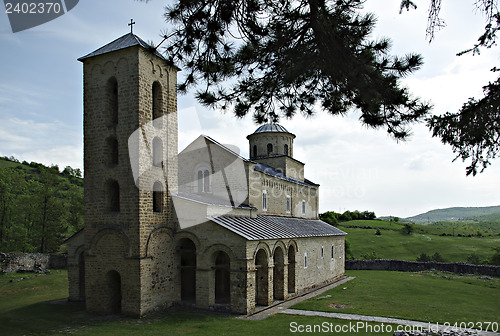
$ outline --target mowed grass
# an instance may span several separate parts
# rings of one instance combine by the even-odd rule
[[[141,319],[135,319],[118,316],[99,316],[86,312],[83,304],[67,303],[67,271],[54,271],[50,274],[17,282],[8,281],[27,275],[0,275],[0,335],[49,335],[64,334],[87,335],[254,335],[299,335],[310,334],[307,328],[316,328],[317,334],[353,335],[350,331],[343,333],[332,330],[358,322],[326,318],[278,314],[260,321],[238,319],[233,315],[224,315],[206,311],[177,308],[151,314]],[[307,301],[295,308],[336,311],[328,307],[328,303],[334,302],[352,305],[352,308],[339,310],[345,312],[390,316],[405,315],[406,318],[429,321],[451,321],[454,315],[464,321],[489,320],[499,316],[499,279],[490,280],[470,279],[449,280],[438,277],[425,276],[421,277],[416,274],[378,271],[351,271],[357,278],[337,289],[321,295],[331,294],[333,298]],[[379,323],[368,323],[373,329],[372,333],[362,329],[356,334],[369,336],[382,335],[392,335],[392,332],[378,332]],[[464,315],[457,315],[460,308],[464,311]],[[430,311],[431,318],[426,315]],[[300,330],[304,332],[291,332]]]
[[[495,322],[500,323],[500,278],[493,278],[451,274],[440,272],[423,272],[419,273],[384,271],[347,271],[348,275],[355,276],[355,279],[341,286],[328,291],[318,297],[325,297],[321,299],[314,298],[293,306],[294,309],[301,309],[331,312],[352,313],[366,315],[391,317],[428,322],[450,323],[461,322]],[[334,306],[347,308],[340,309]]]
[[[446,262],[463,262],[467,261],[467,257],[472,254],[477,255],[481,260],[490,259],[494,252],[493,248],[500,247],[500,237],[496,236],[480,237],[461,237],[441,236],[432,234],[422,233],[403,234],[400,230],[381,229],[381,235],[375,235],[376,229],[367,229],[347,227],[340,225],[339,228],[349,234],[346,237],[350,243],[352,252],[355,259],[363,259],[363,255],[369,255],[374,252],[377,259],[393,259],[410,260],[414,261],[421,253],[425,253],[430,256],[437,252],[441,255]],[[382,229],[386,224],[374,223],[379,224]]]
[[[229,335],[296,335],[301,333],[291,332],[291,323],[295,323],[295,329],[311,327],[322,328],[349,325],[348,321],[317,317],[283,315],[279,314],[260,321],[237,319],[235,315],[224,315],[206,311],[177,308],[151,314],[141,319],[136,319],[119,316],[103,316],[87,313],[82,303],[70,303],[66,301],[68,284],[66,271],[53,271],[48,275],[37,276],[32,278],[33,274],[14,274],[0,275],[0,335],[54,335],[64,334],[87,335]],[[393,335],[389,332],[381,333],[373,331],[362,335]],[[368,323],[373,327],[380,327],[380,323]],[[9,282],[22,277],[27,279],[20,281]],[[341,333],[335,335],[350,335],[350,332]]]

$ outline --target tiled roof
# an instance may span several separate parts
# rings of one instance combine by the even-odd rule
[[[292,217],[269,216],[259,215],[255,218],[247,217],[226,216],[210,217],[207,218],[221,226],[248,240],[259,240],[272,239],[293,238],[313,237],[326,236],[341,236],[346,235],[346,233],[320,220],[296,218]]]
[[[136,35],[131,33],[129,33],[119,38],[96,50],[86,55],[79,58],[78,60],[82,61],[88,58],[108,53],[119,50],[138,45],[146,49],[150,49],[152,47]],[[156,49],[155,54],[159,57],[166,60],[164,56],[162,56]]]

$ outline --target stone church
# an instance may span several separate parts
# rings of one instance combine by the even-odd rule
[[[87,310],[99,313],[120,313],[139,317],[157,309],[177,304],[209,309],[217,309],[249,315],[261,306],[267,306],[336,280],[344,276],[344,232],[318,220],[319,186],[304,177],[304,164],[294,158],[294,135],[278,124],[264,124],[248,136],[250,159],[243,158],[232,145],[220,143],[203,134],[178,154],[177,98],[176,85],[178,69],[136,35],[129,33],[79,59],[83,63],[84,81],[84,214],[85,228],[67,240],[68,256],[69,300],[85,302]]]

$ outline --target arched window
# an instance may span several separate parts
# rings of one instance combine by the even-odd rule
[[[106,90],[107,94],[106,93],[107,99],[107,108],[108,122],[109,126],[115,126],[118,122],[118,85],[117,81],[115,77],[111,77],[108,81]]]
[[[267,191],[265,189],[262,194],[262,209],[263,211],[267,211],[268,201],[267,195]]]
[[[270,143],[268,143],[267,146],[267,154],[270,155],[273,151],[273,145]]]
[[[257,157],[258,156],[257,153],[258,155],[257,149],[257,145],[254,145],[253,148],[253,157]]]
[[[162,88],[160,83],[156,81],[155,81],[152,86],[152,118],[154,121],[154,126],[159,128],[163,125],[161,125],[163,112],[162,107],[163,107]]]
[[[288,253],[288,292],[291,293],[295,293],[295,248],[292,244],[289,248]]]
[[[177,246],[177,251],[180,258],[179,262],[180,262],[180,276],[181,300],[184,301],[195,301],[196,297],[196,247],[192,240],[186,238],[182,238],[179,242]]]
[[[158,167],[162,167],[163,159],[163,145],[162,141],[159,137],[155,137],[153,140],[152,144],[153,158],[153,166]]]
[[[216,256],[215,263],[215,302],[219,304],[225,304],[230,303],[230,259],[228,255],[224,251],[219,251]]]
[[[111,165],[115,165],[118,164],[119,157],[118,148],[118,142],[116,138],[117,137],[111,136],[106,139],[106,163]]]
[[[198,189],[198,193],[205,193],[210,192],[210,174],[209,170],[205,168],[201,168],[200,170],[199,168],[197,175]]]
[[[288,146],[286,143],[284,146],[284,154],[288,156],[289,155],[289,151]]]
[[[153,212],[157,213],[161,213],[163,210],[163,202],[164,198],[163,185],[158,181],[154,183],[153,188],[153,201],[152,199],[153,205]]]
[[[107,210],[113,212],[119,212],[120,210],[120,196],[119,185],[117,181],[113,180],[109,180],[106,184],[106,192]]]

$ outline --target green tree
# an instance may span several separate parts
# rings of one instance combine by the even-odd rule
[[[413,225],[409,224],[410,223],[405,223],[401,230],[405,234],[410,235],[413,231],[414,230]]]
[[[339,219],[339,214],[332,211],[328,211],[326,212],[319,215],[319,216],[321,220],[333,225],[338,223]]]
[[[456,112],[448,112],[444,114],[430,117],[427,121],[428,125],[434,137],[440,138],[443,143],[450,145],[456,155],[455,160],[459,158],[464,162],[470,160],[470,164],[466,169],[466,175],[474,175],[483,171],[500,152],[500,77],[495,81],[483,87],[484,97],[479,99],[471,98]],[[485,17],[486,22],[484,32],[480,35],[476,44],[469,49],[459,52],[458,56],[469,53],[479,54],[481,48],[490,48],[496,44],[497,33],[500,29],[500,14],[497,0],[477,0],[471,1]],[[426,33],[430,43],[434,38],[436,31],[445,26],[444,20],[440,17],[441,5],[441,0],[430,0],[428,23]],[[401,0],[401,11],[404,9],[417,8],[416,3],[423,1]],[[448,1],[449,6],[453,6],[452,2]],[[492,71],[499,71],[495,67]]]
[[[477,264],[475,265],[481,264],[480,257],[475,254],[470,254],[467,258],[467,263],[473,264]]]
[[[205,105],[231,111],[237,116],[242,117],[251,113],[257,123],[275,122],[281,117],[292,117],[298,113],[312,116],[317,106],[333,115],[343,115],[354,108],[360,111],[360,121],[365,125],[377,128],[384,127],[395,139],[405,139],[409,133],[409,125],[422,120],[429,111],[431,106],[411,96],[410,92],[400,84],[400,79],[419,69],[422,64],[422,57],[413,53],[401,57],[389,55],[390,43],[389,39],[371,40],[370,36],[376,20],[374,15],[360,13],[364,0],[283,0],[277,1],[255,0],[178,0],[166,10],[165,19],[174,29],[166,35],[166,55],[174,63],[186,69],[186,77],[179,87],[179,92],[184,92],[190,87],[200,83],[196,98]]]
[[[431,257],[432,262],[433,261],[440,262],[444,262],[444,260],[442,256],[441,256],[439,252],[435,252]]]
[[[40,253],[55,252],[58,250],[66,231],[63,224],[62,217],[64,213],[64,208],[60,199],[58,199],[59,185],[58,177],[53,169],[42,169],[40,172],[40,182],[34,184],[32,199],[34,203],[31,232],[30,236],[32,243]]]
[[[496,251],[494,255],[491,257],[490,264],[492,265],[496,265],[500,266],[500,247],[498,247],[494,249]]]
[[[431,261],[431,258],[425,253],[421,253],[419,257],[417,257],[416,261],[422,262],[426,262]]]

